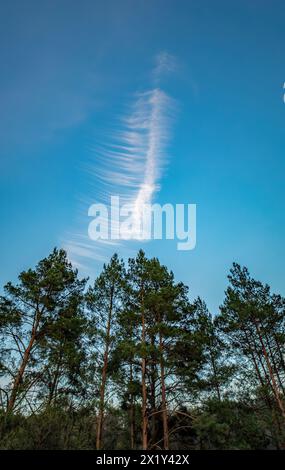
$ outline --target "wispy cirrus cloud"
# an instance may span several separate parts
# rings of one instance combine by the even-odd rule
[[[159,77],[167,71],[174,70],[176,61],[172,56],[164,52],[156,57],[156,64],[153,70],[153,82],[155,86],[148,90],[135,94],[124,115],[119,119],[119,123],[113,131],[109,132],[103,143],[95,145],[93,149],[94,161],[88,165],[87,170],[96,187],[96,194],[101,196],[98,200],[92,202],[108,204],[112,195],[119,195],[121,204],[128,204],[132,207],[133,227],[139,227],[142,215],[142,209],[145,204],[151,204],[154,200],[155,195],[159,190],[163,171],[167,163],[167,148],[171,135],[172,124],[176,109],[176,101],[158,86]],[[87,227],[84,227],[86,234],[78,235],[68,240],[66,247],[72,260],[80,258],[80,265],[84,260],[87,262],[97,257],[99,260],[110,255],[110,246],[114,251],[114,242],[101,240],[93,242],[87,238]],[[126,246],[124,233],[120,232],[120,239],[115,243]],[[136,228],[131,239],[141,239],[136,237]],[[120,231],[119,227],[114,229]]]
[[[97,157],[97,165],[91,165],[89,169],[92,175],[99,180],[107,202],[112,194],[120,195],[122,203],[133,204],[134,209],[138,209],[144,204],[151,203],[155,192],[159,190],[159,184],[162,173],[167,161],[166,150],[171,131],[171,124],[175,108],[175,101],[158,87],[148,91],[136,94],[134,101],[129,108],[129,112],[121,120],[121,126],[113,134],[110,141],[104,146],[94,150]],[[100,159],[98,164],[98,154]]]
[[[166,51],[162,51],[155,56],[155,65],[152,71],[152,76],[155,83],[159,83],[162,78],[166,75],[170,73],[176,72],[178,68],[178,62],[175,56]]]

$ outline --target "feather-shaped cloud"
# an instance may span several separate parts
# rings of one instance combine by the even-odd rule
[[[171,126],[175,111],[175,101],[159,87],[155,86],[151,89],[134,95],[133,102],[129,105],[127,113],[121,117],[117,128],[104,143],[95,147],[93,151],[96,156],[96,163],[91,163],[88,167],[88,172],[95,181],[100,194],[100,200],[92,202],[109,204],[111,195],[120,196],[120,204],[128,204],[132,207],[133,227],[137,227],[130,238],[141,239],[135,235],[139,230],[143,205],[153,203],[155,194],[159,189],[163,170],[167,162],[167,146],[171,133]],[[84,235],[68,241],[67,248],[71,258],[79,258],[92,259],[97,256],[102,259],[102,253],[111,245],[109,240],[96,241],[96,245]],[[166,53],[163,53],[156,58],[156,65],[153,71],[154,79],[156,84],[159,76],[166,71],[173,70],[175,62],[173,57]],[[116,238],[129,239],[122,231]],[[119,227],[112,227],[113,231],[120,231]],[[111,241],[112,251],[115,243]],[[123,243],[118,240],[117,244]]]

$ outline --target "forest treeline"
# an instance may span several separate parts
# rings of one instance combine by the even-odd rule
[[[92,285],[85,279],[80,279],[63,250],[55,250],[34,268],[20,273],[17,284],[7,283],[0,301],[0,448],[5,449],[282,449],[285,445],[285,325],[284,321],[285,299],[271,292],[270,287],[252,278],[246,268],[234,263],[228,276],[229,282],[220,311],[212,315],[201,298],[190,301],[187,287],[174,279],[174,275],[155,258],[148,260],[142,250],[126,264],[115,254]]]

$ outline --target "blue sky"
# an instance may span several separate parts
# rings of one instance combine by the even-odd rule
[[[284,44],[285,40],[284,17],[285,7],[282,1],[221,1],[175,0],[51,1],[28,1],[1,2],[2,24],[0,34],[0,137],[1,223],[0,242],[1,264],[0,283],[14,280],[20,271],[32,266],[55,246],[64,245],[80,232],[88,233],[88,201],[97,202],[100,194],[96,173],[98,142],[110,135],[111,130],[134,102],[138,93],[144,93],[156,86],[154,75],[158,57],[166,53],[174,65],[161,76],[158,86],[177,103],[167,149],[167,163],[161,173],[160,190],[155,196],[156,202],[197,203],[197,246],[192,252],[177,252],[175,243],[170,241],[155,241],[142,244],[147,254],[157,256],[175,272],[177,278],[189,284],[192,296],[201,295],[214,313],[222,301],[228,271],[233,260],[246,265],[254,276],[270,284],[274,290],[284,295],[284,195],[285,105],[283,101],[283,84],[285,80]],[[102,265],[99,261],[90,260],[90,276],[95,277]],[[122,256],[128,253],[120,248]]]

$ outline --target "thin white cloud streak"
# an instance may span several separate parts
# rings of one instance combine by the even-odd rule
[[[144,150],[145,156],[145,161],[144,176],[134,202],[134,211],[135,225],[139,231],[142,217],[142,212],[144,205],[152,203],[155,191],[159,189],[158,185],[161,175],[162,168],[165,164],[165,151],[169,139],[170,123],[170,111],[173,107],[173,101],[160,89],[156,88],[143,96],[141,101],[138,106],[139,110],[136,116],[131,119],[129,124],[131,129],[139,135],[142,133],[145,134]]]
[[[120,195],[120,204],[129,204],[133,210],[133,227],[132,240],[141,239],[137,234],[140,230],[143,205],[153,203],[155,194],[159,189],[159,184],[165,167],[167,163],[167,148],[171,135],[172,122],[176,112],[176,102],[158,86],[152,89],[135,95],[134,100],[113,131],[105,136],[104,143],[96,145],[92,150],[95,161],[90,163],[87,168],[97,198],[89,203],[104,203],[109,206],[111,195]],[[110,248],[122,244],[122,239],[129,239],[129,234],[120,233],[121,241],[111,242],[107,240],[91,241],[85,235],[73,237],[66,243],[71,259],[80,257],[80,263],[91,261],[95,259],[100,260],[104,257],[108,258],[110,254]],[[160,75],[166,71],[173,70],[175,62],[173,57],[166,53],[156,56],[156,66],[153,71],[154,81],[156,85]],[[120,227],[116,226],[111,229],[119,234]],[[87,226],[83,228],[87,232]]]
[[[175,108],[174,100],[159,88],[148,91],[137,95],[134,103],[131,107],[129,114],[122,119],[122,127],[113,134],[112,144],[104,147],[98,147],[95,151],[98,160],[99,156],[100,165],[92,166],[89,170],[102,184],[102,192],[105,196],[105,203],[107,203],[111,195],[119,195],[122,204],[129,203],[133,208],[134,226],[139,225],[142,208],[145,204],[151,204],[155,193],[159,188],[159,183],[163,169],[166,164],[166,150],[170,135],[171,124]]]

